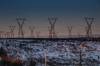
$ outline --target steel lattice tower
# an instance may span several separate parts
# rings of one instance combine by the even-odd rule
[[[86,17],[85,18],[85,19],[87,26],[85,27],[86,31],[86,36],[88,37],[92,37],[92,25],[94,21],[94,18]]]
[[[49,38],[55,38],[56,36],[55,28],[55,24],[57,20],[57,17],[50,17],[48,18],[50,26],[49,27]]]
[[[26,21],[26,19],[24,18],[16,18],[19,28],[18,35],[19,38],[24,38],[24,30],[23,32],[24,21]]]

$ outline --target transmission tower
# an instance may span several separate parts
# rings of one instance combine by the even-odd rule
[[[11,38],[14,38],[14,34],[15,26],[9,26],[10,31],[11,35]]]
[[[35,27],[33,26],[34,27],[29,26],[30,34],[31,37],[34,38],[35,38],[34,33]]]
[[[72,37],[72,26],[71,25],[67,27],[68,29],[68,36],[71,37]]]
[[[86,25],[85,27],[86,35],[85,33],[86,37],[90,37],[88,35],[88,27]]]
[[[92,25],[94,21],[94,18],[86,17],[85,18],[85,19],[87,26],[85,27],[86,31],[86,35],[87,37],[91,37],[92,35]]]
[[[49,29],[49,38],[55,38],[56,36],[55,28],[55,24],[57,20],[57,17],[50,17],[48,18],[50,26]]]
[[[49,39],[51,36],[51,30],[49,26],[48,28],[49,32],[48,37],[49,35]]]
[[[19,27],[18,36],[20,38],[24,38],[24,33],[23,29],[24,23],[26,20],[25,18],[18,18],[16,19]]]

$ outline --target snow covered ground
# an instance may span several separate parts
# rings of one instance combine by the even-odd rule
[[[100,42],[92,41],[83,41],[85,42],[77,41],[69,41],[65,40],[61,41],[46,41],[46,40],[34,42],[33,40],[20,40],[16,39],[18,40],[0,40],[0,47],[1,47],[6,50],[8,56],[16,58],[28,63],[30,59],[34,60],[36,62],[36,66],[46,66],[44,65],[51,66],[75,66],[75,65],[77,66],[82,64],[84,66],[100,66]]]

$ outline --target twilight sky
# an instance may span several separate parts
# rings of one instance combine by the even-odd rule
[[[48,35],[48,28],[47,28],[49,25],[48,20],[48,16],[54,16],[58,17],[58,20],[56,24],[56,32],[60,35],[64,35],[68,34],[67,28],[67,24],[68,26],[69,24],[73,26],[73,31],[72,31],[75,36],[77,33],[84,34],[85,32],[84,26],[86,25],[85,21],[83,17],[86,16],[90,17],[94,17],[95,19],[93,26],[93,34],[100,34],[100,0],[0,0],[0,30],[3,31],[1,30],[5,31],[9,31],[9,30],[8,26],[11,25],[15,25],[16,27],[16,33],[18,30],[18,26],[16,21],[16,17],[19,16],[24,17],[28,20],[25,22],[24,29],[26,33],[26,35],[29,35],[29,31],[28,26],[34,26],[36,27],[36,31],[40,31],[42,36],[47,35]]]

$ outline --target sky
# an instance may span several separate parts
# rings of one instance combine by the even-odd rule
[[[49,27],[48,17],[52,16],[56,16],[58,19],[56,23],[55,29],[58,34],[61,35],[67,35],[68,33],[67,25],[68,27],[68,25],[72,25],[73,26],[72,33],[73,35],[77,35],[79,33],[83,35],[84,33],[85,35],[85,29],[84,29],[86,25],[86,23],[84,19],[85,15],[87,17],[91,17],[95,18],[93,25],[93,34],[100,34],[100,28],[99,30],[100,26],[100,0],[0,0],[0,31],[7,31],[5,32],[9,31],[9,30],[8,26],[11,25],[15,25],[16,27],[15,31],[17,34],[18,30],[18,25],[16,19],[16,18],[20,16],[21,17],[23,17],[27,19],[25,22],[24,26],[23,27],[26,35],[29,35],[29,31],[28,27],[31,26],[35,26],[35,31],[40,31],[41,35],[44,36],[48,35],[48,25]]]

